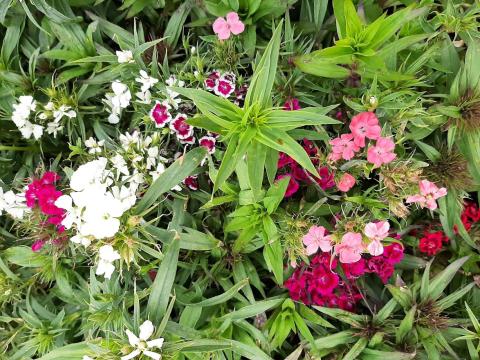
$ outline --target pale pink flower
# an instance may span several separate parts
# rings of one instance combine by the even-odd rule
[[[229,38],[231,34],[237,35],[243,32],[245,28],[244,24],[239,18],[238,14],[235,12],[231,12],[226,15],[226,20],[222,17],[217,18],[213,24],[213,30],[217,35],[220,40],[225,40]]]
[[[375,146],[368,147],[367,156],[367,161],[375,165],[375,167],[379,167],[383,164],[389,163],[395,159],[397,155],[393,151],[395,147],[394,142],[389,138],[379,137],[377,141]]]
[[[337,185],[337,187],[340,191],[345,192],[349,191],[354,185],[355,185],[356,181],[354,177],[348,173],[344,173],[340,179]]]
[[[362,240],[362,236],[360,233],[348,232],[343,235],[341,243],[335,246],[335,253],[339,255],[339,259],[341,263],[356,263],[361,259],[361,255],[364,249],[364,246]]]
[[[309,229],[308,233],[303,236],[303,242],[306,247],[306,251],[307,255],[311,255],[317,252],[319,248],[324,252],[329,252],[332,248],[332,240],[330,236],[326,234],[327,230],[322,226],[313,226]]]
[[[388,236],[390,227],[388,221],[381,221],[377,222],[371,222],[366,225],[364,229],[364,233],[371,241],[367,247],[367,249],[371,255],[376,256],[383,254],[384,248],[380,241]]]
[[[349,160],[353,158],[356,152],[360,150],[359,146],[354,143],[354,138],[353,134],[342,134],[341,136],[334,139],[329,142],[332,146],[332,151],[329,156],[330,159],[334,161],[341,160],[339,159]]]
[[[438,188],[434,183],[427,180],[420,180],[419,185],[420,194],[409,196],[406,200],[407,203],[411,203],[415,202],[419,204],[422,208],[426,207],[429,209],[434,210],[438,207],[436,199],[443,197],[447,194],[447,189],[442,187],[443,188]]]
[[[381,132],[381,128],[377,117],[373,112],[362,112],[352,118],[349,127],[354,137],[354,141],[357,146],[364,147],[365,145],[365,138],[375,140],[379,138]]]

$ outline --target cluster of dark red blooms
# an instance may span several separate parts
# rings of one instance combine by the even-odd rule
[[[398,242],[384,247],[384,253],[379,256],[374,256],[367,259],[363,258],[358,262],[350,264],[339,263],[345,277],[341,277],[336,271],[338,263],[336,258],[331,256],[331,254],[326,252],[319,253],[312,258],[309,265],[301,264],[295,270],[291,277],[284,283],[284,287],[288,289],[292,299],[296,301],[301,301],[307,305],[314,305],[338,308],[354,312],[357,302],[362,298],[356,285],[356,279],[368,273],[375,273],[385,284],[394,273],[394,265],[400,262],[403,257],[403,247]]]
[[[427,227],[423,232],[423,237],[420,238],[419,243],[419,248],[420,252],[424,253],[430,256],[434,256],[442,249],[443,245],[449,242],[449,238],[445,234],[443,231],[439,230],[434,231],[431,227]],[[477,204],[472,202],[467,202],[461,215],[461,219],[462,223],[467,231],[471,230],[473,225],[480,222],[480,210]],[[454,232],[459,233],[457,228],[455,225]]]
[[[39,179],[35,179],[29,184],[25,193],[26,202],[27,206],[33,210],[37,209],[42,219],[40,225],[44,231],[40,232],[46,235],[41,238],[35,241],[32,246],[32,251],[39,251],[47,241],[51,238],[51,234],[47,235],[53,229],[54,234],[56,235],[54,241],[59,241],[60,239],[56,237],[64,232],[64,228],[61,224],[62,219],[63,221],[65,211],[55,205],[55,201],[63,194],[60,190],[58,190],[55,184],[61,178],[58,174],[49,170]]]

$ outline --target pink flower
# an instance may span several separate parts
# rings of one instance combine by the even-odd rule
[[[365,261],[362,257],[360,260],[354,263],[346,264],[348,263],[342,263],[341,266],[344,272],[347,279],[354,279],[359,277],[363,275],[366,271],[366,263]]]
[[[335,186],[334,175],[325,165],[318,170],[319,176],[319,180],[318,178],[317,182],[323,190],[326,190]]]
[[[290,156],[282,152],[280,152],[279,155],[279,157],[277,165],[277,169],[280,169],[286,166],[295,162]]]
[[[339,284],[339,276],[334,272],[327,269],[320,267],[318,267],[313,271],[314,279],[308,289],[311,292],[316,292],[321,295],[330,295]]]
[[[364,147],[365,145],[365,138],[375,140],[379,138],[381,131],[381,127],[379,126],[379,122],[376,116],[373,112],[363,112],[353,117],[349,126],[350,129],[354,137],[354,141],[357,146]]]
[[[381,221],[375,223],[371,222],[366,225],[364,229],[364,233],[371,241],[367,248],[370,254],[374,256],[378,256],[382,254],[384,250],[381,241],[388,236],[390,227],[389,223],[386,221]]]
[[[209,136],[205,136],[199,139],[199,145],[206,148],[207,149],[209,154],[211,154],[215,153],[216,138]]]
[[[377,222],[371,222],[366,225],[364,229],[364,233],[369,239],[374,240],[380,241],[387,237],[389,233],[390,226],[388,222],[389,221],[381,221]]]
[[[157,101],[153,108],[151,109],[150,113],[150,117],[155,123],[157,128],[163,128],[167,123],[171,121],[172,117],[168,110],[169,110],[169,108],[168,104],[164,104]]]
[[[332,248],[332,241],[330,235],[326,235],[326,229],[322,226],[313,226],[309,229],[308,233],[303,236],[303,242],[306,247],[306,251],[307,255],[311,255],[317,252],[319,248],[324,252],[329,252]]]
[[[291,98],[293,99],[287,100],[284,104],[283,109],[289,111],[296,110],[300,110],[301,108],[299,104],[299,100],[295,98]]]
[[[367,158],[368,162],[373,163],[375,167],[379,167],[383,164],[389,163],[395,159],[397,155],[393,151],[395,147],[394,142],[389,138],[379,137],[377,141],[375,146],[369,147],[367,154]]]
[[[334,139],[329,142],[332,146],[332,151],[329,155],[329,158],[334,161],[341,160],[339,159],[349,160],[353,158],[356,152],[360,150],[359,146],[354,143],[354,139],[353,134],[342,134],[341,136]]]
[[[286,198],[290,197],[298,191],[299,187],[299,183],[295,180],[291,174],[284,174],[286,175],[281,175],[277,176],[277,180],[279,180],[285,177],[289,177],[290,178],[285,195],[283,196]]]
[[[231,34],[237,35],[243,32],[245,27],[242,21],[239,20],[239,15],[235,12],[231,12],[226,15],[226,20],[222,17],[217,18],[213,24],[213,30],[217,35],[220,40],[225,40],[229,38]]]
[[[194,144],[196,139],[195,138],[193,135],[191,136],[190,136],[186,138],[182,139],[180,138],[178,139],[181,144]]]
[[[426,207],[429,209],[434,210],[438,207],[437,204],[436,199],[443,197],[447,194],[447,189],[442,187],[443,188],[438,188],[435,184],[427,180],[420,180],[419,185],[420,194],[409,196],[406,200],[407,203],[411,203],[415,202],[419,204],[422,208]]]
[[[41,250],[45,244],[45,241],[41,240],[36,240],[31,246],[31,248],[33,252],[37,252]]]
[[[221,78],[217,80],[213,90],[215,94],[222,97],[227,98],[234,92],[235,88],[234,84],[229,80],[226,79],[222,77],[223,78]]]
[[[340,179],[337,185],[338,189],[343,192],[347,192],[355,185],[356,181],[354,177],[348,173],[344,173]]]
[[[341,263],[355,263],[361,259],[361,255],[364,249],[362,241],[362,236],[360,233],[348,232],[343,235],[341,243],[335,246],[335,253],[339,254],[339,258]]]
[[[215,87],[217,83],[217,81],[220,77],[220,72],[216,71],[213,71],[204,82],[205,87],[208,89],[213,90]]]
[[[187,117],[185,114],[179,114],[171,121],[170,125],[170,129],[175,132],[178,138],[181,139],[186,139],[192,136],[193,134],[193,127],[190,125],[186,123]]]
[[[404,255],[404,249],[402,245],[396,242],[384,247],[384,251],[383,256],[386,258],[387,262],[393,265],[399,263],[403,259]]]

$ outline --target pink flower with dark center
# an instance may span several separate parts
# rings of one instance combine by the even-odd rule
[[[384,164],[388,164],[396,158],[396,154],[393,152],[395,145],[393,141],[389,138],[379,137],[377,141],[375,146],[368,147],[367,156],[367,161],[375,165],[375,167],[379,167]]]
[[[323,190],[326,190],[335,186],[334,174],[331,172],[329,170],[325,165],[318,170],[319,174],[319,178],[317,182]]]
[[[340,263],[354,263],[360,260],[364,247],[362,240],[362,235],[358,233],[351,232],[347,232],[342,238],[341,243],[335,246],[335,253],[339,255]]]
[[[245,27],[242,21],[240,21],[238,14],[235,12],[229,12],[226,16],[226,20],[222,17],[217,18],[213,24],[213,30],[217,35],[220,40],[225,40],[229,38],[231,34],[238,35],[244,31]]]
[[[216,146],[216,139],[213,137],[209,136],[205,136],[199,139],[199,145],[206,148],[207,149],[209,154],[211,154],[215,153],[215,148],[216,150],[215,144]]]
[[[198,181],[197,176],[193,175],[191,176],[189,176],[183,180],[183,183],[190,189],[196,191],[194,190],[198,190],[199,186],[198,185]]]
[[[155,122],[157,128],[163,128],[167,123],[171,121],[172,117],[168,110],[170,108],[168,104],[161,103],[157,101],[153,108],[151,109],[150,114],[151,119]]]
[[[322,226],[314,226],[309,229],[308,233],[304,235],[302,239],[304,244],[306,247],[306,254],[311,255],[317,252],[319,248],[324,252],[329,252],[332,248],[332,240],[330,236],[331,235],[327,235],[327,230]]]
[[[340,179],[337,185],[338,189],[343,192],[347,192],[355,185],[356,181],[354,177],[348,173],[344,173]]]
[[[196,139],[195,138],[193,135],[191,136],[190,136],[184,139],[178,139],[181,144],[186,144],[188,145],[195,144]]]
[[[178,114],[170,123],[170,129],[174,131],[179,139],[186,139],[192,136],[193,134],[193,127],[190,125],[186,123],[187,117],[185,114]]]
[[[227,98],[234,92],[235,88],[234,84],[230,81],[226,79],[222,78],[221,78],[216,81],[216,84],[213,90],[215,94],[222,97]]]
[[[363,112],[353,117],[350,123],[349,127],[354,137],[354,141],[357,146],[361,147],[365,147],[365,138],[375,140],[379,138],[381,131],[381,127],[379,126],[379,122],[376,116],[373,112]]]
[[[355,153],[361,149],[354,142],[354,138],[352,134],[342,134],[341,136],[334,139],[329,142],[332,146],[332,151],[329,155],[329,159],[336,161],[341,159],[348,160],[352,159],[355,155]]]
[[[436,201],[437,199],[447,195],[447,189],[442,187],[443,188],[438,188],[435,184],[427,180],[421,180],[419,183],[419,187],[420,193],[412,196],[408,196],[406,200],[407,203],[418,203],[422,208],[426,207],[431,210],[435,210],[438,206]]]
[[[290,197],[298,191],[299,187],[299,183],[295,180],[291,174],[284,174],[286,175],[281,175],[277,176],[277,180],[279,180],[283,178],[288,177],[290,178],[285,195],[283,196],[286,198]]]
[[[294,98],[287,100],[284,104],[283,109],[289,111],[296,110],[300,110],[301,108],[301,106],[299,104],[299,100],[295,98]]]

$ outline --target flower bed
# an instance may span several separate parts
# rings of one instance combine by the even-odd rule
[[[389,2],[343,0],[193,1],[14,1],[0,2],[0,30],[3,39],[0,55],[0,173],[0,357],[15,360],[162,359],[477,359],[480,351],[480,214],[478,194],[480,187],[480,88],[478,2],[451,0],[438,5],[429,0]]]

